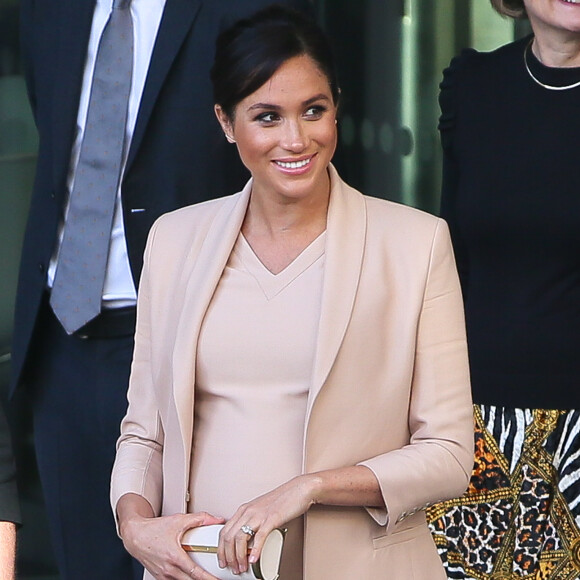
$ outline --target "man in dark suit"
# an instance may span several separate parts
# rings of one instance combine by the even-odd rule
[[[146,237],[153,221],[161,214],[185,205],[238,191],[247,177],[234,150],[229,149],[214,116],[209,75],[217,33],[236,19],[266,5],[272,0],[132,0],[129,10],[133,21],[134,55],[124,140],[100,314],[79,329],[65,330],[51,307],[72,197],[86,125],[90,89],[101,36],[113,11],[113,0],[22,0],[22,34],[24,63],[30,99],[40,138],[37,171],[23,248],[16,308],[12,360],[12,391],[21,385],[32,395],[36,454],[44,492],[54,551],[63,580],[122,580],[141,577],[141,568],[128,558],[116,533],[108,502],[109,479],[120,421],[126,411],[126,391],[132,353],[136,295]],[[308,10],[309,0],[284,0],[288,4]]]

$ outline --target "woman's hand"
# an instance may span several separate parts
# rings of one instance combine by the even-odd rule
[[[134,557],[158,580],[218,580],[213,576],[194,563],[181,546],[181,538],[187,530],[204,525],[221,524],[224,520],[203,512],[192,514],[178,514],[170,516],[155,517],[147,501],[143,498],[134,494],[127,494],[120,499],[117,508],[120,525],[120,532],[126,550]]]
[[[293,519],[302,515],[314,504],[341,506],[363,506],[384,508],[385,506],[378,480],[372,471],[365,466],[357,465],[321,471],[296,477],[271,491],[241,506],[223,528],[218,548],[218,560],[221,567],[228,567],[238,573],[246,572],[249,564],[256,562],[260,556],[265,539],[272,530],[284,526]],[[248,544],[253,536],[253,541],[248,559]],[[252,530],[254,534],[245,533],[241,528],[247,526],[246,531]]]
[[[226,524],[221,532],[218,550],[218,561],[221,568],[228,567],[235,573],[242,573],[248,570],[248,562],[252,564],[258,560],[265,540],[269,533],[275,528],[282,527],[288,522],[305,513],[314,502],[315,476],[309,475],[303,475],[295,478],[267,493],[239,507],[235,514]],[[253,536],[243,531],[241,526],[247,526],[256,533]],[[248,544],[253,537],[253,542],[248,559]]]

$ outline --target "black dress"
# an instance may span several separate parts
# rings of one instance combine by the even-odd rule
[[[467,50],[445,70],[440,95],[441,114],[440,127],[444,158],[441,214],[450,225],[464,296],[476,423],[476,459],[470,487],[463,498],[433,507],[428,512],[432,530],[450,578],[572,580],[580,576],[580,418],[580,350],[580,85],[580,68],[556,69],[543,66],[530,50],[531,36],[486,54]]]

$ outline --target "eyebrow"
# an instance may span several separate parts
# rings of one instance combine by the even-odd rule
[[[250,111],[258,109],[269,109],[277,111],[281,110],[281,107],[278,105],[267,103],[263,103],[255,103],[246,110]],[[330,101],[329,97],[323,93],[321,93],[308,99],[302,103],[302,106],[307,106],[315,102],[322,100],[326,101]]]

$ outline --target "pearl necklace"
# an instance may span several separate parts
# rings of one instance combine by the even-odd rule
[[[528,44],[525,49],[524,54],[524,61],[525,67],[528,73],[532,80],[540,86],[546,89],[556,91],[560,91],[572,89],[580,86],[580,80],[574,83],[569,85],[557,86],[553,85],[549,85],[542,82],[533,74],[529,66],[528,61],[528,52],[531,48],[533,40],[532,38]]]

